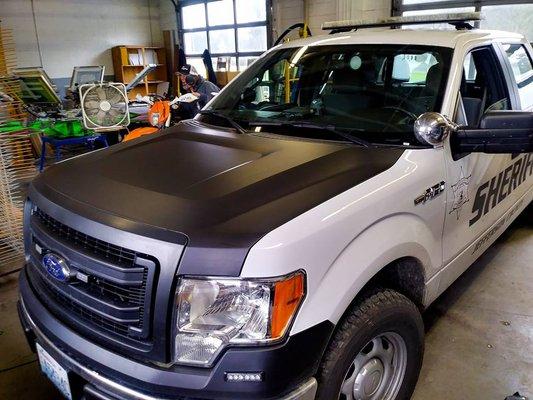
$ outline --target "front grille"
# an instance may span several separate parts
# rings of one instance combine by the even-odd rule
[[[65,321],[84,325],[91,330],[95,329],[136,340],[147,340],[149,333],[149,316],[146,311],[150,309],[151,297],[150,289],[154,278],[157,261],[154,257],[106,242],[81,232],[57,220],[35,206],[32,211],[31,253],[36,261],[29,269],[30,280],[40,295],[46,298],[45,302],[57,317]],[[74,274],[67,283],[58,281],[49,275],[40,264],[42,256],[48,252],[58,253],[66,258]]]
[[[41,209],[36,208],[33,213],[45,227],[51,231],[56,236],[73,245],[82,247],[86,251],[94,255],[102,257],[111,262],[123,266],[134,266],[136,256],[147,257],[147,255],[138,253],[132,250],[114,245],[85,234],[63,224],[42,211]]]
[[[146,288],[144,283],[141,287],[135,286],[120,285],[103,278],[90,278],[87,284],[90,288],[91,292],[110,299],[127,305],[142,306],[144,302],[145,290]],[[143,275],[143,283],[146,282],[147,269],[145,268]]]
[[[129,325],[125,324],[119,323],[100,315],[81,305],[68,296],[62,293],[47,282],[47,278],[40,275],[33,267],[28,270],[31,281],[41,295],[53,301],[48,303],[55,315],[61,317],[61,314],[66,317],[65,313],[73,315],[87,323],[94,325],[103,330],[123,336],[128,336]]]

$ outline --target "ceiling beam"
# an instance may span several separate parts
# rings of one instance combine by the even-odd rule
[[[527,4],[531,4],[531,0],[449,0],[437,2],[431,2],[415,4],[403,4],[403,0],[393,0],[393,7],[396,12],[401,14],[401,12],[408,11],[431,10],[435,9],[448,8],[471,7],[478,7],[496,5]]]

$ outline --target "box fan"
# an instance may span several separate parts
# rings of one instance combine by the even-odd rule
[[[128,99],[125,85],[120,83],[98,83],[94,84],[88,84],[80,86],[80,100],[82,111],[84,126],[88,129],[95,131],[113,131],[125,128],[129,125],[130,121],[128,103]]]

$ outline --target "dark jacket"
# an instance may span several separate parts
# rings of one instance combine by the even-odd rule
[[[213,93],[217,93],[220,91],[219,87],[211,82],[204,79],[200,77],[196,87],[194,91],[201,95],[198,100],[198,103],[201,109],[214,97]]]

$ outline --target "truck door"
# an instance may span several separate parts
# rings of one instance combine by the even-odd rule
[[[485,249],[479,240],[492,231],[495,239],[501,232],[493,229],[498,220],[513,206],[524,192],[528,182],[519,186],[521,172],[529,159],[533,163],[532,154],[513,155],[509,154],[499,154],[495,155],[482,153],[456,154],[448,147],[446,151],[447,186],[446,211],[443,240],[443,264],[446,268],[441,283],[446,285],[452,281],[466,269]],[[505,56],[499,46],[492,45],[476,48],[468,53],[464,59],[463,72],[454,120],[459,124],[477,128],[484,114],[489,111],[519,109],[516,92],[510,85],[510,74],[505,62]],[[491,242],[488,237],[486,243]]]

